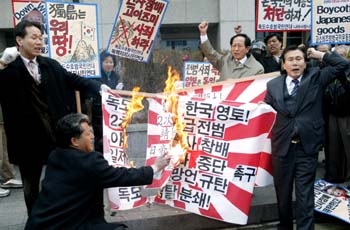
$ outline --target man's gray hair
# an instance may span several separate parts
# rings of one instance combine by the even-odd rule
[[[71,138],[74,137],[80,137],[84,130],[81,126],[82,123],[86,123],[90,124],[89,118],[87,115],[80,113],[73,113],[67,115],[62,118],[57,122],[56,131],[57,146],[65,148],[69,147],[71,143]]]

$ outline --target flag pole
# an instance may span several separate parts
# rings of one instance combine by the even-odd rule
[[[283,46],[284,48],[287,47],[287,32],[283,32]]]

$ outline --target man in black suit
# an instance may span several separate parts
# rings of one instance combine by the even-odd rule
[[[277,114],[276,120],[272,130],[272,166],[280,220],[279,229],[293,229],[292,210],[292,203],[293,183],[295,183],[296,205],[296,219],[297,229],[309,230],[314,229],[314,222],[313,218],[314,206],[314,182],[316,170],[318,152],[323,142],[324,134],[324,123],[322,113],[322,102],[323,92],[326,86],[339,74],[347,68],[347,62],[336,53],[324,53],[311,48],[307,52],[308,58],[315,58],[323,61],[327,66],[321,70],[317,67],[313,68],[306,68],[306,55],[301,48],[294,46],[285,48],[282,54],[283,67],[285,71],[278,77],[272,80],[267,83],[267,92],[265,98],[265,102],[270,105],[276,110]]]
[[[73,113],[66,116],[59,120],[57,126],[57,148],[50,154],[44,179],[41,192],[38,199],[33,208],[31,215],[28,220],[26,230],[49,229],[94,229],[98,230],[117,229],[124,229],[123,225],[119,224],[107,223],[104,218],[103,201],[103,189],[111,187],[144,185],[152,183],[153,178],[153,174],[162,170],[170,163],[170,156],[166,154],[157,157],[153,165],[137,168],[127,168],[121,167],[115,168],[108,163],[104,158],[102,154],[93,150],[94,136],[89,120],[88,116],[78,113]]]
[[[75,108],[74,90],[91,91],[97,93],[108,88],[100,83],[79,76],[66,71],[57,61],[47,57],[40,56],[42,46],[43,46],[41,27],[39,23],[25,20],[16,25],[15,32],[16,43],[19,50],[19,56],[16,47],[6,48],[0,62],[0,102],[2,107],[5,131],[7,138],[8,153],[10,162],[19,166],[23,184],[24,194],[28,215],[38,195],[39,191],[39,184],[42,168],[46,161],[49,154],[55,145],[54,125],[58,119],[69,113],[76,111]]]

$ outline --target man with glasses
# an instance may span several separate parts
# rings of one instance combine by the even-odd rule
[[[222,54],[215,50],[212,46],[207,36],[208,24],[207,22],[203,21],[198,26],[199,29],[201,42],[200,47],[201,50],[208,59],[211,64],[221,72],[220,82],[221,81],[256,75],[264,73],[264,68],[249,52],[251,44],[251,39],[245,34],[237,34],[233,36],[230,40],[231,52],[226,54]]]

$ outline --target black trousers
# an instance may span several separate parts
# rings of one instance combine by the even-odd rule
[[[330,182],[339,183],[344,183],[350,176],[350,116],[342,117],[338,117],[330,114],[327,118],[326,131],[325,147],[326,165],[326,172],[325,179]]]
[[[317,165],[317,153],[310,155],[305,154],[302,144],[300,142],[296,144],[290,143],[289,151],[286,157],[282,158],[275,156],[272,157],[272,163],[274,182],[277,198],[279,217],[280,220],[279,229],[288,230],[293,230],[293,219],[292,202],[293,186],[295,183],[295,191],[296,201],[295,212],[297,228],[299,230],[314,230],[314,220],[313,216],[314,210],[314,183]]]
[[[37,199],[38,198],[40,189],[39,189],[41,173],[43,168],[44,164],[43,162],[30,162],[26,163],[22,163],[18,165],[20,172],[22,180],[23,186],[24,197],[28,215],[29,216],[30,214],[34,204]]]

